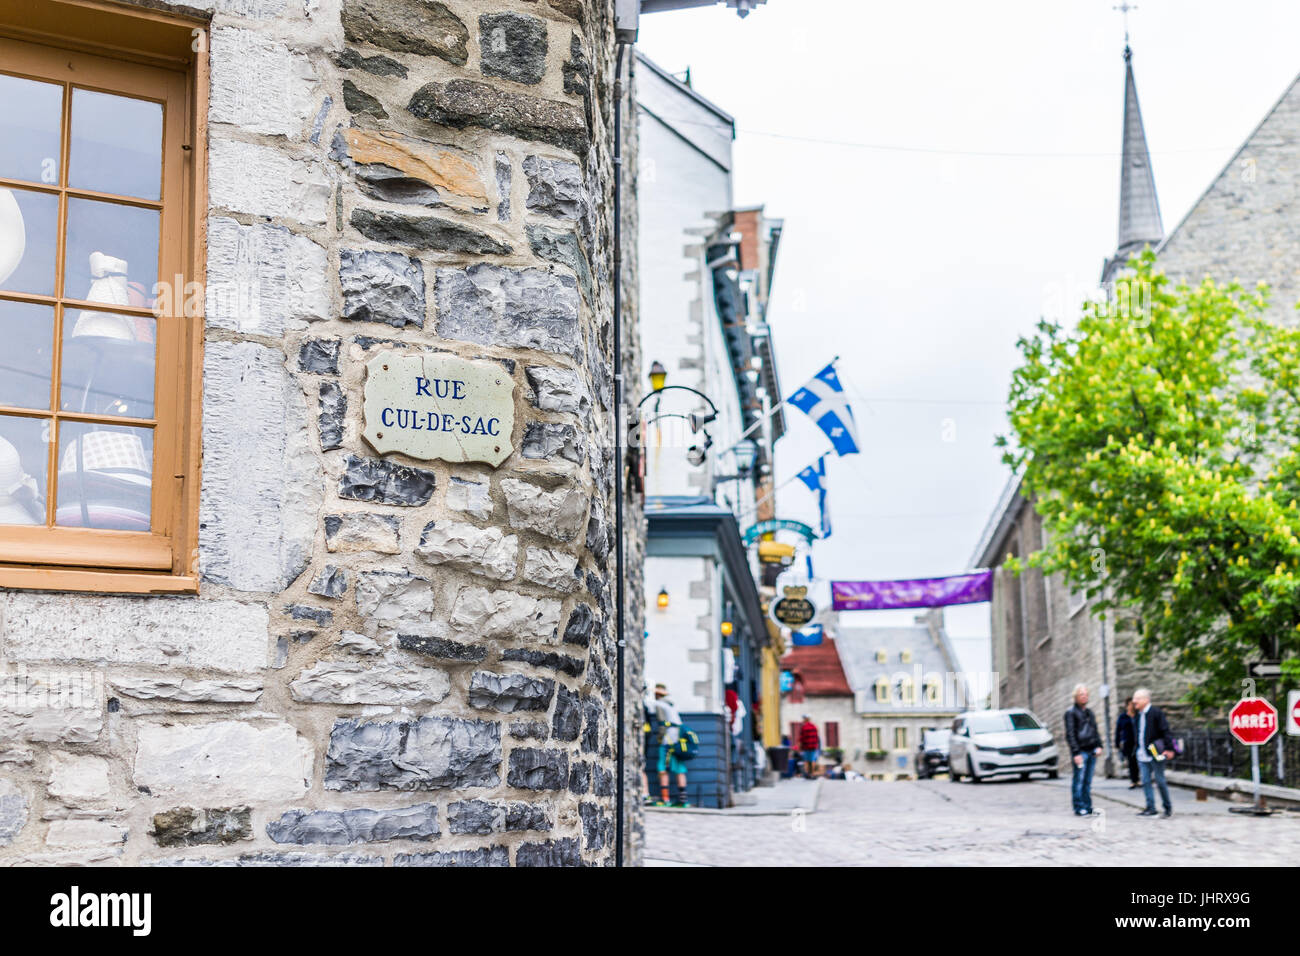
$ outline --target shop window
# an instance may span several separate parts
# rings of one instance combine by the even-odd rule
[[[0,364],[0,586],[136,592],[193,590],[197,538],[198,376],[202,329],[195,191],[203,161],[195,149],[197,62],[194,23],[106,4],[49,2],[37,5],[0,0],[0,329],[6,358]],[[114,48],[112,58],[87,52],[92,42]],[[143,42],[138,58],[123,48]]]
[[[894,727],[894,749],[906,749],[908,746],[908,735],[906,727]]]

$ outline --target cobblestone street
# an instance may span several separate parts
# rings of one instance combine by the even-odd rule
[[[1068,780],[953,784],[943,777],[930,781],[862,782],[822,781],[813,812],[791,811],[781,792],[799,782],[783,782],[773,791],[758,791],[760,802],[772,805],[773,813],[761,814],[762,806],[710,813],[657,810],[647,814],[647,865],[777,866],[860,865],[1092,865],[1123,866],[1294,865],[1300,844],[1300,812],[1281,812],[1265,819],[1231,814],[1225,801],[1197,802],[1191,791],[1172,788],[1175,810],[1173,818],[1138,818],[1142,791],[1128,791],[1126,782],[1103,780],[1094,788],[1094,818],[1077,818],[1070,814]]]

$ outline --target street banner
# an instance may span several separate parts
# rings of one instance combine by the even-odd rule
[[[992,572],[987,569],[966,574],[935,578],[882,581],[832,581],[833,610],[838,611],[925,608],[984,602],[992,599]]]

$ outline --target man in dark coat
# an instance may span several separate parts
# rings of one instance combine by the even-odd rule
[[[1150,817],[1157,816],[1153,790],[1153,781],[1159,790],[1166,818],[1172,815],[1172,805],[1165,777],[1165,761],[1175,756],[1168,723],[1162,711],[1151,704],[1150,691],[1144,687],[1135,691],[1133,699],[1135,712],[1137,755],[1146,804],[1145,809],[1138,815]]]
[[[1091,797],[1091,784],[1096,758],[1103,752],[1102,741],[1093,712],[1086,706],[1089,698],[1088,688],[1080,683],[1074,690],[1074,704],[1064,715],[1065,733],[1074,766],[1072,782],[1072,801],[1074,813],[1079,816],[1091,815],[1093,811]]]
[[[1115,729],[1115,745],[1117,749],[1125,758],[1130,780],[1130,789],[1135,789],[1140,786],[1139,768],[1136,753],[1136,724],[1134,720],[1135,710],[1131,696],[1126,703],[1125,709],[1118,717]]]

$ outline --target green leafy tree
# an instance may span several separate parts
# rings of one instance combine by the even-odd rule
[[[1095,600],[1094,612],[1115,608],[1139,628],[1139,658],[1148,661],[1155,650],[1170,653],[1177,669],[1194,676],[1188,703],[1216,708],[1241,695],[1244,661],[1278,654],[1295,659],[1300,646],[1300,332],[1265,320],[1267,288],[1249,292],[1234,284],[1175,285],[1156,269],[1150,252],[1132,262],[1136,272],[1118,280],[1110,302],[1086,304],[1076,330],[1041,321],[1036,334],[1017,343],[1025,362],[1013,375],[1009,401],[1010,436],[998,437],[1007,463],[1019,470],[1049,533],[1049,543],[1027,563],[1057,574]],[[1289,682],[1300,675],[1289,661]]]

